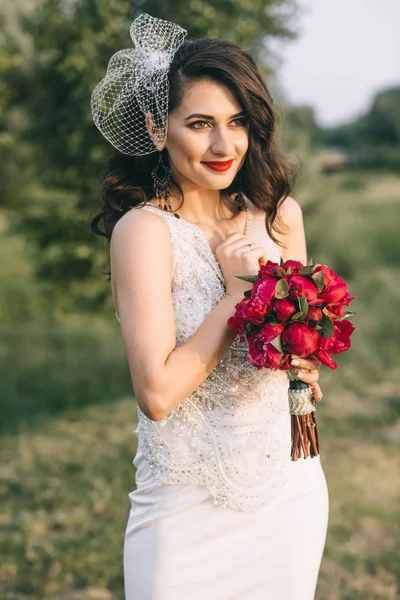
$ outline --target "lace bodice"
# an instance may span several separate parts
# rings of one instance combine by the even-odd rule
[[[290,458],[290,423],[288,403],[288,379],[286,371],[256,370],[247,357],[247,342],[241,342],[238,335],[226,354],[206,379],[161,421],[152,421],[138,408],[138,425],[135,431],[138,438],[138,451],[143,454],[157,482],[170,484],[195,483],[207,486],[214,498],[215,503],[246,511],[258,510],[267,504],[282,491],[289,478]],[[147,204],[142,208],[160,216],[168,225],[174,256],[174,265],[171,277],[171,286],[175,319],[177,345],[182,344],[192,336],[210,312],[225,295],[225,284],[222,272],[205,235],[198,226]],[[249,234],[251,222],[261,236],[269,259],[279,262],[278,248],[267,235],[263,218],[254,214],[255,207],[246,198],[247,214],[246,230]]]

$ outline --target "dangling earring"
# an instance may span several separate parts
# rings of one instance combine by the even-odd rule
[[[159,159],[156,167],[152,169],[151,174],[153,181],[153,185],[155,194],[159,201],[159,208],[167,211],[168,209],[173,212],[172,208],[168,199],[170,197],[171,177],[171,171],[169,167],[165,165],[162,159],[162,155],[160,151],[159,155]],[[161,177],[157,172],[160,166],[164,171],[164,173]],[[176,218],[181,218],[177,213],[173,213]],[[163,207],[161,200],[163,198],[165,202]]]
[[[243,206],[243,195],[241,191],[240,191],[236,194],[235,199],[236,204],[237,202],[238,212],[239,212],[242,210]]]

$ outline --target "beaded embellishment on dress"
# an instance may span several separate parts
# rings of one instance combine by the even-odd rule
[[[217,504],[245,511],[259,510],[281,493],[289,480],[290,456],[290,423],[288,403],[288,379],[286,371],[256,370],[247,357],[247,341],[241,342],[238,335],[226,354],[205,380],[161,421],[152,421],[138,408],[138,425],[135,431],[138,438],[138,446],[157,482],[169,484],[193,483],[207,486]],[[221,270],[206,237],[198,226],[152,206],[141,207],[159,215],[168,225],[174,256],[174,269],[171,281],[177,345],[182,344],[192,336],[210,312],[225,295],[225,284]],[[276,255],[268,258],[279,262],[278,249],[274,246]],[[251,214],[247,205],[247,231]]]

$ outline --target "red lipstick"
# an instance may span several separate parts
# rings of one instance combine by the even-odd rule
[[[226,161],[225,161],[203,162],[203,164],[212,169],[216,171],[224,171],[228,170],[231,166],[233,162],[233,158],[232,160]]]

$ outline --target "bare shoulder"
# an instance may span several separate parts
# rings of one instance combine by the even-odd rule
[[[299,203],[291,196],[287,196],[280,203],[278,207],[278,215],[283,225],[284,230],[274,231],[275,236],[281,247],[281,255],[284,260],[292,259],[301,261],[303,264],[307,264],[307,251],[302,209]],[[277,224],[280,228],[280,223]]]
[[[278,208],[278,215],[286,225],[290,227],[292,224],[297,222],[302,219],[303,214],[302,209],[299,203],[291,196],[287,196],[279,203]]]
[[[125,253],[127,248],[136,249],[150,245],[158,250],[165,250],[171,247],[168,225],[162,217],[150,211],[139,208],[132,208],[123,215],[115,225],[112,234],[110,247],[112,254],[121,252]]]
[[[132,208],[125,213],[117,222],[113,230],[112,239],[115,234],[118,236],[134,231],[154,229],[159,232],[162,231],[168,231],[168,227],[162,217],[155,214],[151,211],[143,210],[140,208]]]

